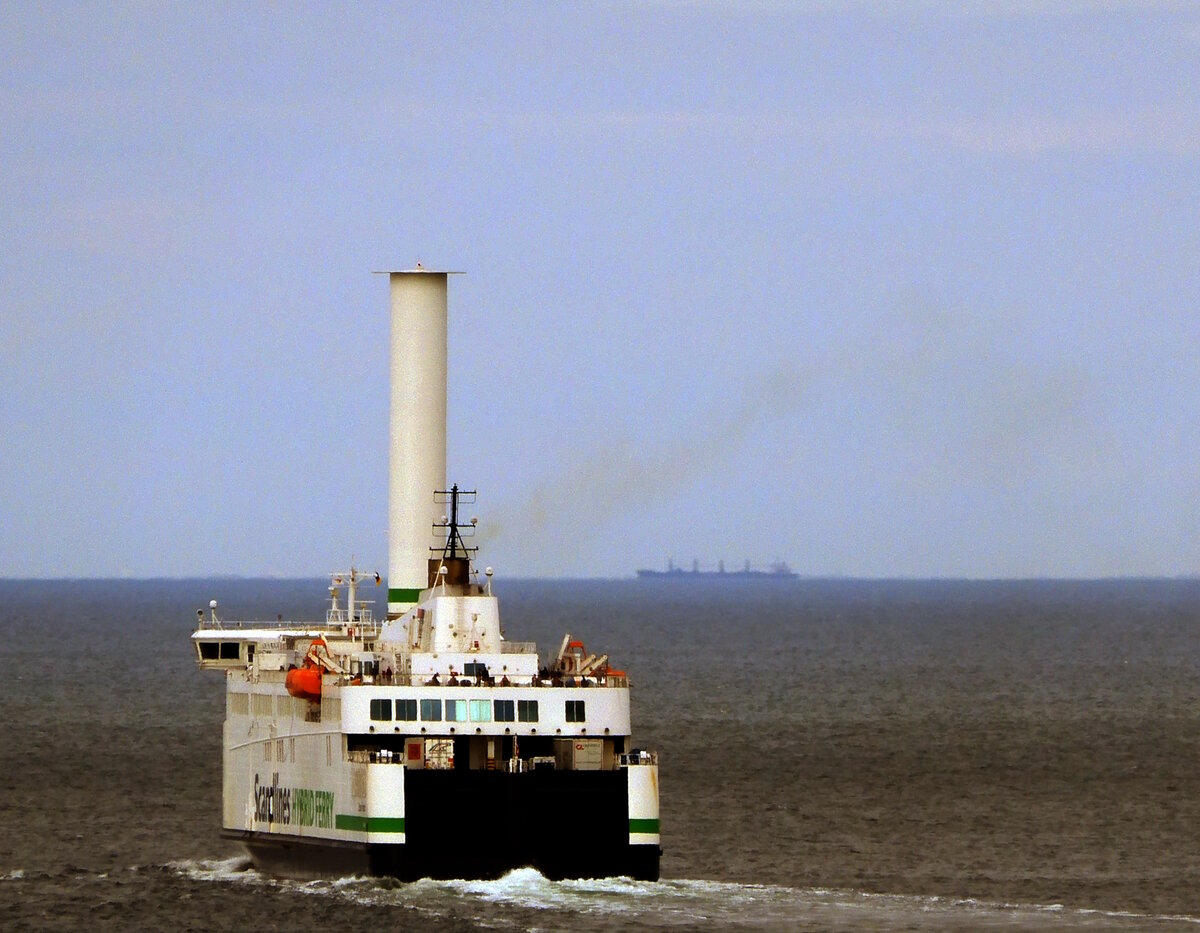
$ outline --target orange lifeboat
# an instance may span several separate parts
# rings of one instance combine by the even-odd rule
[[[323,670],[318,666],[307,666],[294,669],[287,672],[285,683],[288,693],[295,697],[310,700],[319,700],[321,696]]]
[[[322,691],[322,677],[325,672],[325,667],[330,661],[325,639],[318,637],[313,640],[305,657],[305,666],[288,671],[285,682],[288,693],[294,697],[311,700],[320,700]]]

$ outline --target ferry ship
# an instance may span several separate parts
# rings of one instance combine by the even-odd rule
[[[502,630],[490,566],[480,580],[469,540],[477,520],[462,521],[459,508],[474,501],[474,492],[446,485],[447,273],[424,270],[391,272],[391,408],[387,616],[378,618],[360,588],[383,583],[381,576],[352,569],[332,576],[324,619],[313,623],[226,621],[215,600],[199,611],[192,639],[199,667],[222,672],[227,685],[223,741],[223,835],[244,845],[258,869],[278,876],[305,878],[371,873],[400,879],[493,878],[529,865],[551,879],[622,876],[657,881],[661,856],[657,754],[632,746],[629,678],[568,632],[554,657],[542,663],[535,643],[510,641]]]

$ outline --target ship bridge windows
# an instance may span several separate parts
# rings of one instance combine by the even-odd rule
[[[517,700],[517,706],[518,720],[521,722],[538,722],[538,700]]]
[[[445,720],[448,722],[466,722],[468,718],[467,711],[467,701],[459,699],[449,699],[445,701]]]
[[[420,706],[421,719],[425,721],[438,722],[442,720],[442,701],[439,699],[421,699]]]
[[[399,721],[417,721],[417,703],[416,699],[396,699],[395,704],[396,714],[395,718]]]
[[[585,701],[579,700],[566,700],[565,717],[567,722],[586,722]]]
[[[514,701],[510,700],[494,700],[495,721],[500,722],[511,722],[515,721],[515,716]]]
[[[241,658],[240,643],[236,641],[199,641],[198,646],[201,660],[229,660],[236,661]]]
[[[372,699],[370,702],[370,717],[372,721],[392,721],[392,703],[391,699]]]
[[[491,722],[491,701],[483,699],[481,700],[470,700],[470,720],[476,722]]]

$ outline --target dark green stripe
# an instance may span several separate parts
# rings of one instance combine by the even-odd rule
[[[629,833],[659,834],[660,829],[660,823],[659,819],[629,819]]]
[[[405,833],[405,818],[372,817],[344,814],[337,814],[335,818],[336,829],[364,832],[387,833]]]
[[[414,603],[418,601],[421,591],[419,588],[388,588],[388,603]]]

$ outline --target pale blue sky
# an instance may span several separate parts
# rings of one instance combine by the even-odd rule
[[[479,488],[482,558],[503,575],[619,576],[667,561],[790,561],[801,573],[895,576],[1190,574],[1200,569],[1200,314],[1200,6],[1174,3],[674,3],[634,4],[117,4],[3,4],[0,18],[0,576],[317,575],[349,563],[386,568],[387,282],[370,271],[423,264],[467,271],[451,283],[450,479]]]

